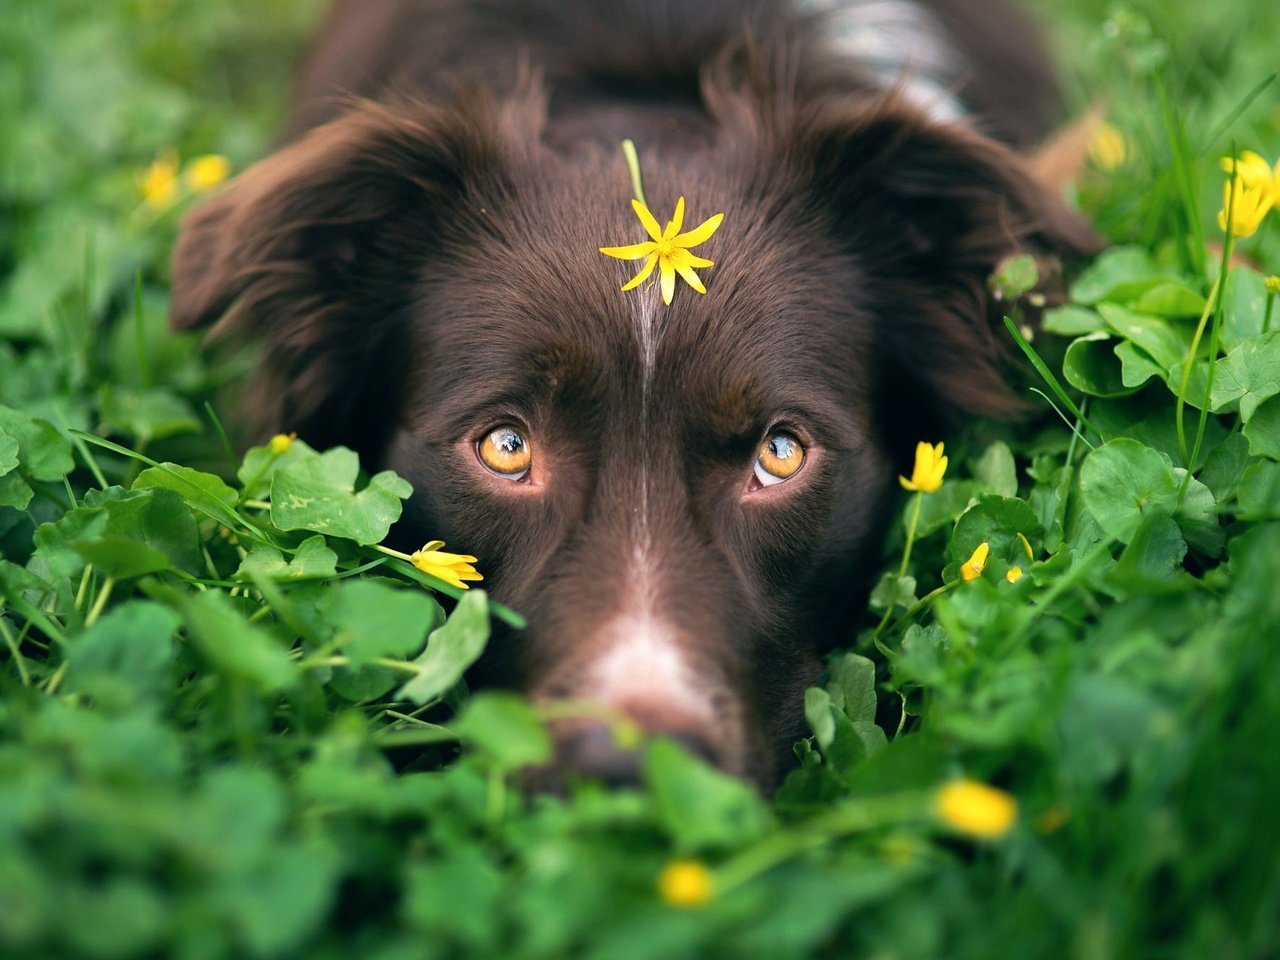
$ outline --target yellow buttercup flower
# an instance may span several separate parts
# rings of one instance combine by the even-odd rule
[[[1224,195],[1223,206],[1218,216],[1218,225],[1224,232],[1228,231],[1237,238],[1246,238],[1253,235],[1274,204],[1276,199],[1270,186],[1259,182],[1251,186],[1241,175],[1224,183]],[[1229,227],[1227,222],[1228,208],[1231,212],[1231,223]]]
[[[445,545],[443,541],[430,541],[408,558],[418,570],[461,589],[469,589],[469,584],[463,581],[479,581],[484,578],[473,566],[477,557],[450,553],[439,550]]]
[[[685,909],[701,907],[709,901],[713,893],[713,879],[710,871],[701,861],[691,860],[677,860],[671,862],[664,868],[659,876],[657,884],[659,895],[669,905]]]
[[[195,157],[189,162],[184,172],[184,178],[189,187],[196,192],[204,192],[224,182],[230,174],[231,168],[230,162],[225,156],[212,154]]]
[[[989,553],[989,542],[982,542],[973,552],[969,559],[960,567],[961,578],[966,582],[970,582],[978,578],[984,570]]]
[[[1023,577],[1023,572],[1020,566],[1014,565],[1009,568],[1006,574],[1006,580],[1011,583],[1015,583]]]
[[[162,209],[171,205],[177,196],[178,184],[178,165],[177,154],[168,150],[154,161],[139,178],[139,188],[146,205],[155,209]]]
[[[633,198],[632,206],[652,240],[620,247],[599,247],[600,252],[607,256],[624,260],[646,260],[637,275],[620,288],[624,293],[642,284],[653,272],[656,265],[659,271],[662,299],[667,306],[672,302],[677,274],[700,294],[705,294],[707,290],[693,269],[713,266],[714,262],[694,255],[688,251],[709,239],[717,230],[723,219],[724,214],[715,214],[689,232],[680,233],[684,216],[685,199],[681,196],[677,201],[673,217],[663,230],[645,203]]]
[[[1095,166],[1104,171],[1112,171],[1124,165],[1129,157],[1129,145],[1124,135],[1112,124],[1104,122],[1098,125],[1091,138],[1088,147],[1088,156]]]
[[[1018,812],[1016,800],[1006,792],[975,781],[962,779],[947,784],[938,791],[935,801],[935,809],[939,818],[953,829],[980,839],[993,839],[1005,835],[1016,823]]]
[[[297,436],[296,432],[292,432],[288,434],[278,434],[272,437],[268,444],[270,449],[271,453],[277,456],[284,454],[290,449]]]
[[[944,443],[934,445],[923,442],[917,444],[916,455],[911,478],[899,477],[900,483],[904,489],[931,493],[940,488],[947,468],[948,458],[943,455]]]
[[[1220,167],[1230,176],[1234,170],[1247,187],[1264,186],[1273,196],[1280,196],[1280,161],[1273,168],[1265,158],[1253,151],[1242,151],[1238,158],[1224,157],[1220,159]]]

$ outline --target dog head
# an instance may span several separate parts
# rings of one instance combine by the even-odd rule
[[[723,211],[723,227],[704,245],[706,296],[682,285],[668,307],[653,285],[620,294],[630,266],[600,256],[598,247],[645,239],[631,210],[628,173],[612,146],[560,152],[546,146],[539,98],[460,108],[363,103],[251,169],[188,219],[174,258],[173,322],[257,336],[265,346],[249,412],[264,433],[292,429],[317,446],[344,442],[415,486],[399,534],[409,546],[431,537],[478,556],[491,593],[529,617],[527,632],[496,635],[477,672],[481,681],[518,687],[537,697],[595,698],[652,730],[679,738],[726,769],[769,783],[802,725],[802,690],[818,676],[821,652],[841,640],[866,594],[897,484],[917,439],[937,439],[956,417],[1010,414],[1017,405],[1004,379],[984,281],[1000,259],[1011,252],[1080,253],[1094,244],[1090,229],[1035,183],[1015,154],[958,125],[939,125],[891,98],[781,108],[727,92],[712,103],[714,125],[696,148],[645,151],[645,189],[656,212],[687,198],[691,223]],[[560,732],[563,762],[595,773],[628,775],[628,763],[594,727],[575,725]]]

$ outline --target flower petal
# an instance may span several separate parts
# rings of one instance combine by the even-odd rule
[[[724,213],[714,215],[692,230],[672,238],[672,243],[680,247],[689,248],[696,246],[706,241],[716,232],[724,218]]]
[[[674,296],[675,284],[675,270],[671,263],[665,258],[660,258],[661,291],[664,304],[670,305]]]
[[[679,197],[671,220],[668,224],[663,234],[663,239],[670,240],[678,234],[683,224],[685,205],[685,197]]]
[[[693,269],[683,264],[678,264],[673,267],[684,280],[700,294],[705,294],[707,290]]]
[[[645,281],[651,274],[658,260],[658,254],[655,252],[650,255],[641,269],[633,278],[621,287],[623,293],[635,288]]]
[[[649,255],[656,249],[656,243],[649,241],[618,247],[600,247],[598,251],[607,256],[623,260],[637,260]]]
[[[662,239],[662,231],[657,221],[649,210],[647,206],[634,198],[631,202],[634,210],[651,238],[655,241]]]

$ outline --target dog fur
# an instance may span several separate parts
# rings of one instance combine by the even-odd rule
[[[802,695],[863,604],[896,493],[916,440],[937,440],[961,417],[1015,414],[985,279],[1005,255],[1078,256],[1097,248],[1091,228],[1032,176],[1024,155],[1048,132],[1056,100],[1047,58],[1025,20],[996,0],[771,3],[656,0],[349,0],[338,5],[304,69],[285,144],[188,217],[174,256],[173,324],[261,340],[264,350],[246,413],[259,433],[294,430],[314,445],[348,444],[372,467],[393,467],[416,487],[396,536],[409,547],[431,537],[478,556],[491,593],[528,616],[528,631],[498,631],[473,678],[547,697],[590,697],[764,785],[774,782],[803,726]],[[686,196],[691,223],[723,211],[724,226],[697,252],[714,260],[705,297],[683,287],[665,308],[654,286],[620,294],[631,267],[600,256],[598,246],[640,241],[619,140],[637,141],[649,203],[660,217]],[[562,765],[627,780],[635,765],[596,725],[572,724],[559,732]],[[535,464],[523,483],[495,477],[476,460],[476,442],[497,424],[517,424],[528,433]],[[807,445],[805,466],[784,484],[752,486],[752,466],[761,441],[781,425]],[[935,56],[871,49],[881,18],[907,11],[929,25]]]

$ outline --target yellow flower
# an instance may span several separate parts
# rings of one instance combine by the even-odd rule
[[[1023,577],[1023,572],[1020,566],[1014,565],[1009,568],[1006,574],[1007,581],[1011,583],[1015,583]]]
[[[167,150],[151,164],[139,179],[139,188],[146,205],[155,209],[162,209],[172,204],[177,195],[178,181],[178,163],[176,153]]]
[[[1267,295],[1274,296],[1280,295],[1280,275],[1266,276],[1264,283]]]
[[[632,206],[652,241],[618,247],[600,247],[600,252],[607,256],[624,260],[645,259],[645,263],[634,278],[620,288],[625,292],[637,287],[652,274],[656,265],[659,269],[661,292],[664,303],[668,305],[672,302],[677,273],[701,295],[707,291],[693,269],[713,266],[715,262],[692,255],[689,250],[709,239],[717,230],[723,219],[723,214],[713,215],[693,230],[683,233],[679,232],[683,224],[685,200],[681,196],[677,201],[673,216],[663,231],[646,205],[638,200],[632,199]]]
[[[936,795],[935,807],[938,817],[954,830],[982,839],[993,839],[1005,835],[1017,821],[1018,811],[1016,800],[1006,792],[975,781],[960,779],[943,786]]]
[[[1264,186],[1274,197],[1280,194],[1280,161],[1273,167],[1261,156],[1255,152],[1245,150],[1238,158],[1224,157],[1220,159],[1220,167],[1230,176],[1234,170],[1247,187]]]
[[[989,542],[982,542],[973,552],[969,559],[960,567],[961,578],[966,582],[971,582],[980,576],[985,567],[989,552]]]
[[[231,168],[229,160],[223,155],[210,154],[193,158],[186,166],[184,177],[189,187],[196,192],[204,192],[220,184],[228,178]]]
[[[930,493],[940,489],[949,459],[943,455],[944,443],[933,445],[921,441],[917,446],[915,462],[910,480],[902,476],[898,477],[904,489]]]
[[[1129,145],[1124,135],[1112,124],[1104,122],[1098,125],[1089,141],[1088,154],[1095,166],[1104,171],[1112,171],[1124,165],[1129,157]]]
[[[484,577],[473,567],[477,557],[443,552],[439,549],[445,545],[443,541],[431,541],[410,556],[410,560],[419,571],[444,581],[455,587],[462,589],[469,589],[469,584],[463,581],[480,581]]]
[[[701,861],[691,860],[677,860],[671,862],[662,870],[657,882],[658,891],[662,899],[669,905],[681,908],[695,908],[703,906],[710,900],[713,893],[713,879],[710,871]]]
[[[269,442],[269,446],[271,453],[277,456],[284,454],[290,449],[297,436],[296,432],[292,432],[288,434],[278,434],[272,437]]]
[[[1242,175],[1224,182],[1224,195],[1223,206],[1218,217],[1218,225],[1224,232],[1228,230],[1227,217],[1229,208],[1231,212],[1230,234],[1238,238],[1246,238],[1253,235],[1276,201],[1271,186],[1260,182],[1250,185]]]

